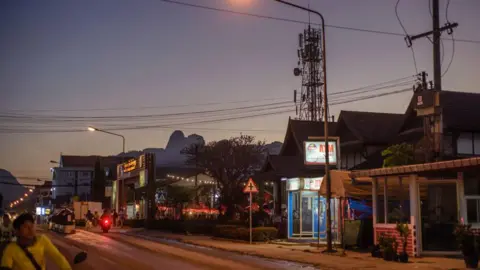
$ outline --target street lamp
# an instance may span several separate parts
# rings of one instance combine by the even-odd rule
[[[125,137],[122,135],[115,133],[100,129],[90,126],[88,127],[88,131],[96,131],[112,135],[117,136],[122,138],[123,145],[122,149],[122,153],[125,153]]]
[[[117,136],[122,138],[122,153],[125,154],[125,137],[122,135],[104,130],[99,129],[91,126],[89,126],[88,129],[88,131],[92,131],[92,132],[96,131],[111,135]],[[122,180],[122,192],[120,197],[121,197],[122,203],[125,198],[125,189],[124,180]],[[123,156],[122,159],[123,161]],[[123,165],[123,162],[122,163]]]
[[[329,137],[328,128],[328,104],[327,89],[326,54],[325,25],[325,21],[323,16],[320,12],[301,6],[282,0],[274,0],[274,1],[299,9],[309,12],[313,13],[319,16],[321,20],[322,36],[322,63],[324,83],[323,93],[324,107],[324,125],[325,151],[325,168],[326,190],[326,201],[327,223],[327,228],[326,232],[327,236],[327,252],[332,252],[332,242],[331,219],[331,182],[329,170],[328,135]],[[318,224],[318,241],[320,245],[320,222]],[[317,201],[319,202],[318,209],[320,209],[320,197]],[[320,221],[320,216],[318,211],[319,221]],[[320,190],[318,195],[320,196]]]

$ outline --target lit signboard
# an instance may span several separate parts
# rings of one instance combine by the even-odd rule
[[[287,180],[287,189],[288,191],[292,191],[299,190],[300,186],[300,179],[298,178],[292,178]]]
[[[323,180],[323,177],[318,177],[320,178],[304,178],[304,189],[307,190],[320,190],[321,184]]]
[[[306,165],[324,165],[326,162],[326,147],[324,141],[304,141],[305,161],[304,159]],[[333,140],[328,142],[328,148],[329,164],[336,165],[338,157],[337,146],[337,140]]]
[[[136,159],[132,159],[125,163],[123,163],[123,172],[125,173],[133,171],[137,168],[137,161]]]

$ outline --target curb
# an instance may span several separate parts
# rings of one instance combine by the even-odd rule
[[[168,237],[162,236],[152,237],[140,235],[136,235],[136,236],[146,240],[153,241],[155,242],[155,238],[179,242],[181,243],[207,248],[214,249],[222,251],[236,253],[242,255],[252,256],[265,259],[278,260],[287,261],[302,264],[314,266],[315,268],[319,268],[323,270],[332,270],[343,269],[341,268],[334,268],[321,264],[316,264],[303,261],[285,258],[277,257],[273,257],[265,255],[252,252],[244,251],[233,250],[225,248],[222,248],[210,245],[200,244],[194,241],[176,238],[172,237]],[[231,239],[227,239],[227,243],[228,242],[236,243],[229,240]],[[134,234],[127,234],[127,235],[135,237]],[[247,242],[241,242],[246,244]]]

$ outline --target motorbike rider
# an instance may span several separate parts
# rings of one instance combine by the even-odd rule
[[[34,220],[33,215],[25,213],[17,217],[13,223],[17,240],[16,242],[9,243],[5,249],[1,260],[0,269],[25,270],[46,270],[46,260],[45,255],[47,255],[55,262],[59,269],[64,270],[70,270],[72,269],[69,263],[66,259],[53,244],[49,238],[45,235],[36,235]]]

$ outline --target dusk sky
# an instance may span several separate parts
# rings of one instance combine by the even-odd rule
[[[64,116],[98,116],[158,114],[210,110],[280,102],[292,100],[293,89],[300,89],[300,79],[291,73],[297,62],[298,33],[303,31],[305,24],[247,16],[180,5],[157,0],[136,0],[30,1],[13,0],[0,2],[0,116],[9,113]],[[362,32],[328,27],[326,31],[327,51],[328,91],[334,93],[416,74],[411,52],[401,36]],[[17,128],[29,128],[30,123],[5,121],[0,119],[0,166],[18,176],[49,177],[50,160],[58,160],[61,153],[72,155],[111,155],[121,152],[121,139],[104,134],[86,131],[87,123],[47,123],[40,127],[41,133],[18,134],[4,131]],[[294,117],[296,113],[284,113],[269,116],[204,124],[184,124],[188,119],[145,121],[141,124],[166,124],[167,128],[115,131],[126,136],[127,150],[139,150],[149,147],[164,147],[172,131],[179,129],[187,134],[198,133],[208,140],[217,140],[245,133],[267,141],[283,140],[288,116]],[[310,7],[323,13],[328,25],[341,26],[399,33],[403,33],[395,15],[396,0],[310,0]],[[455,42],[454,61],[443,79],[443,89],[479,93],[478,79],[480,75],[480,42]],[[308,22],[307,13],[287,7],[270,0],[178,0],[187,3]],[[453,33],[457,39],[480,41],[480,0],[451,0],[448,18],[460,24]],[[356,110],[403,113],[411,96],[410,92],[330,107],[336,118],[341,110]],[[427,0],[401,0],[398,11],[408,33],[416,35],[432,28]],[[418,71],[426,70],[432,80],[432,45],[427,38],[413,42]],[[444,40],[444,70],[452,57],[452,41]],[[49,128],[85,130],[86,132],[48,133]],[[445,0],[440,6],[441,24],[445,23]],[[95,122],[96,127],[108,129],[108,123]],[[301,5],[308,5],[309,0],[292,0]],[[121,124],[134,126],[138,123],[130,121]],[[310,20],[316,24],[319,19],[312,15]],[[224,103],[215,105],[197,104]]]

